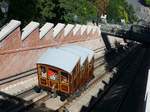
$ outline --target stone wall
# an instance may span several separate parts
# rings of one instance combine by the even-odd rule
[[[100,38],[100,27],[92,25],[77,25],[79,24],[74,25],[70,24],[66,25],[62,23],[58,23],[55,27],[53,23],[45,23],[45,25],[44,26],[40,28],[40,24],[36,22],[32,21],[26,26],[22,29],[20,29],[21,22],[16,20],[11,20],[9,23],[4,26],[0,32],[0,54],[2,54],[14,52],[18,52],[21,50],[35,49],[43,47],[48,47],[70,43],[78,42],[90,40],[98,38]]]

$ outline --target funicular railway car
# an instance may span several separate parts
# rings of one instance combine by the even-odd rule
[[[87,73],[88,69],[88,63],[89,65],[88,60],[88,53],[81,50],[83,49],[80,49],[80,51],[77,47],[67,46],[59,48],[61,49],[68,52],[72,53],[79,56],[80,58],[80,75],[78,77],[80,81],[78,85],[78,88],[83,87],[87,81],[87,77],[88,71]],[[83,52],[80,52],[81,51]]]
[[[79,46],[73,45],[70,46],[73,48],[79,49],[77,50],[80,51],[80,50],[83,52],[87,52],[88,54],[88,68],[86,76],[87,77],[87,81],[91,79],[94,75],[93,76],[94,66],[94,51],[91,50],[87,48]],[[81,49],[82,49],[83,50],[81,50]]]
[[[40,88],[48,90],[50,92],[55,92],[62,97],[60,99],[63,101],[68,97],[73,94],[80,89],[81,86],[85,86],[84,85],[88,79],[87,79],[86,75],[88,74],[87,70],[89,66],[88,62],[88,58],[89,54],[81,49],[78,52],[77,48],[70,47],[64,46],[66,47],[54,48],[49,48],[40,58],[37,63],[38,79],[38,83]]]

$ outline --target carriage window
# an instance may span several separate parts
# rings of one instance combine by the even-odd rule
[[[58,78],[57,71],[49,69],[48,70],[48,78],[52,80],[58,80]]]
[[[61,82],[64,83],[68,83],[69,82],[68,79],[69,81],[68,74],[67,73],[61,72]]]
[[[45,78],[46,78],[46,68],[43,66],[41,66],[41,76]]]

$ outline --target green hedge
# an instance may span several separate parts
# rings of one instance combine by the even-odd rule
[[[150,5],[150,0],[145,0],[146,5]]]

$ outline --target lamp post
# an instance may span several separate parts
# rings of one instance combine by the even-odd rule
[[[2,13],[4,14],[4,18],[0,21],[0,26],[2,26],[6,20],[7,19],[7,15],[9,7],[9,6],[8,2],[7,2],[3,0],[0,4],[0,8]]]

